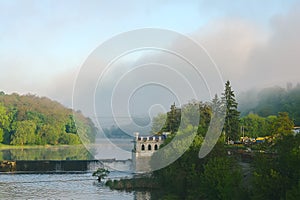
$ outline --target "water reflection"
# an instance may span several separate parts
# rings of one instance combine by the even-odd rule
[[[31,147],[4,149],[0,149],[0,160],[80,160],[103,159],[110,159],[125,160],[131,158],[131,152],[133,145],[131,139],[97,139],[95,144],[87,145],[86,146],[80,145],[74,145],[58,146],[36,147]]]
[[[74,146],[58,146],[42,147],[18,149],[4,149],[0,150],[0,160],[88,160],[93,159],[93,156],[86,150],[84,146],[80,145],[76,145]]]

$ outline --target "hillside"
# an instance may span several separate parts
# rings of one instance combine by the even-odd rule
[[[80,131],[80,136],[82,136],[90,141],[95,140],[96,129],[90,119],[85,117],[79,112],[74,112],[57,102],[45,97],[40,97],[30,94],[26,95],[12,94],[5,94],[0,91],[0,143],[14,145],[44,145],[48,144],[52,145],[63,144],[80,144],[81,142],[79,135],[79,129]]]
[[[272,87],[263,89],[259,91],[254,90],[246,92],[242,94],[238,97],[239,107],[242,116],[249,115],[247,114],[252,113],[257,114],[262,117],[267,117],[271,115],[276,115],[280,112],[285,112],[289,113],[289,115],[293,120],[296,125],[300,126],[300,84],[298,84],[294,87],[291,87],[291,85],[288,85],[287,89],[277,86]]]

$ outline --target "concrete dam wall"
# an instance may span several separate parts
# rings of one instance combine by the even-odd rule
[[[0,172],[58,172],[72,172],[95,171],[99,168],[106,168],[111,171],[115,170],[124,171],[132,171],[132,164],[131,160],[122,160],[108,159],[106,160],[29,160],[7,161],[0,161]]]

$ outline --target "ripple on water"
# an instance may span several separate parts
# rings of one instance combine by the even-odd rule
[[[96,182],[95,178],[91,176],[91,173],[84,174],[0,174],[0,199],[97,199],[114,200],[119,199],[130,200],[134,199],[134,194],[125,192],[113,191],[106,187]],[[124,176],[124,173],[120,174],[117,172],[113,172],[109,175],[112,177],[117,177]]]

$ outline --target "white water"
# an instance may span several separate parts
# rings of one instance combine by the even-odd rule
[[[131,200],[135,199],[135,194],[126,192],[113,191],[103,185],[98,183],[91,173],[86,173],[82,174],[0,174],[0,199],[93,199],[116,200],[118,199]],[[111,172],[108,178],[114,179],[114,178],[118,179],[125,176],[131,176],[128,174],[117,172]]]

